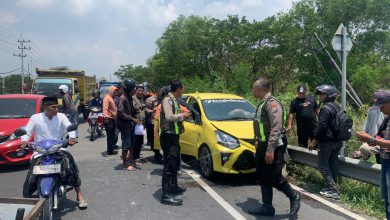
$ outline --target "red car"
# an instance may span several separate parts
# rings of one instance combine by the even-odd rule
[[[33,151],[28,151],[27,154],[23,151],[19,151],[20,138],[13,139],[12,135],[15,130],[22,127],[27,125],[30,117],[34,114],[41,112],[42,107],[41,105],[41,101],[45,96],[41,95],[23,94],[11,94],[7,95],[0,95],[0,165],[10,164],[25,163],[29,162]]]

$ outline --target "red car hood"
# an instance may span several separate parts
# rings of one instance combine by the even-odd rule
[[[3,136],[12,134],[14,131],[15,130],[23,126],[26,126],[29,120],[29,118],[22,118],[14,119],[16,118],[13,118],[9,119],[0,119],[0,135]]]

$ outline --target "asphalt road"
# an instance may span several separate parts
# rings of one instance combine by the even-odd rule
[[[152,162],[152,153],[145,147],[141,155],[150,160],[141,169],[131,172],[123,170],[119,155],[105,157],[105,137],[98,138],[90,143],[86,123],[79,125],[79,143],[70,149],[79,167],[82,181],[82,189],[89,205],[87,210],[79,210],[75,201],[75,192],[69,192],[67,199],[61,200],[59,209],[56,213],[56,219],[178,219],[235,219],[232,215],[213,198],[215,198],[200,185],[187,173],[183,172],[179,181],[187,185],[188,189],[182,196],[184,203],[182,207],[173,207],[160,204],[159,200],[161,195],[161,176],[162,166]],[[216,180],[210,181],[204,180],[214,191],[236,211],[247,219],[260,219],[246,213],[245,210],[258,206],[261,199],[260,188],[256,183],[253,177],[249,175],[229,176],[222,175]],[[9,167],[0,167],[0,197],[21,197],[23,182],[29,166],[24,165]],[[303,198],[299,219],[352,219],[346,215],[309,198]],[[260,218],[264,219],[288,219],[289,201],[283,194],[274,190],[274,205],[276,209],[276,216],[272,218]],[[183,164],[184,169],[192,169],[188,165]]]

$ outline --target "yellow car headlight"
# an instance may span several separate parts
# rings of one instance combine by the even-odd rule
[[[221,145],[230,149],[234,149],[240,146],[238,139],[224,132],[218,130],[214,133],[216,134],[217,143]]]

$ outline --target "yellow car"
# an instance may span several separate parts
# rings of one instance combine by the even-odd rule
[[[229,174],[248,173],[255,172],[255,164],[254,155],[255,149],[254,144],[253,119],[256,109],[250,102],[239,96],[230,94],[210,93],[192,93],[183,95],[186,105],[192,112],[192,116],[184,121],[185,132],[180,135],[181,154],[195,157],[199,161],[201,174],[207,178],[212,177],[216,172]],[[157,149],[161,148],[157,137],[155,143]]]

